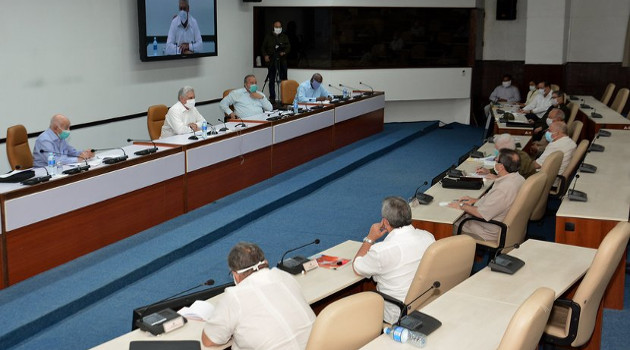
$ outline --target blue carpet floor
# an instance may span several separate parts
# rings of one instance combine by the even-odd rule
[[[11,328],[10,316],[30,312],[30,304],[63,303],[74,294],[85,293],[83,286],[93,284],[115,273],[124,277],[112,278],[111,287],[105,288],[87,304],[76,303],[77,310],[66,310],[52,326],[32,335],[22,328],[18,341],[6,337],[7,341],[18,342],[12,349],[82,349],[91,347],[129,331],[131,323],[131,309],[168,296],[212,278],[219,284],[231,281],[226,263],[227,252],[237,241],[247,240],[260,244],[271,263],[277,261],[285,249],[320,238],[322,245],[309,247],[300,253],[307,255],[349,239],[360,240],[373,222],[380,220],[380,200],[387,195],[411,196],[416,187],[456,161],[458,157],[481,139],[481,130],[467,126],[455,125],[450,129],[435,129],[431,123],[387,124],[384,132],[284,173],[269,180],[148,230],[123,241],[0,292],[0,327]],[[614,340],[622,341],[630,321],[629,310],[618,311],[605,310],[604,349],[623,349]],[[131,272],[124,269],[137,260],[156,262],[160,268],[137,268]],[[538,229],[548,235],[548,221]],[[621,324],[625,327],[610,327],[611,320],[616,325]],[[169,251],[176,246],[177,254]]]

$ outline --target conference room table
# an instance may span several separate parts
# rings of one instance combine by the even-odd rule
[[[532,135],[533,130],[533,126],[508,126],[508,122],[501,122],[500,120],[505,113],[511,113],[515,119],[509,122],[524,123],[529,123],[524,113],[517,112],[521,109],[520,105],[513,103],[507,103],[505,102],[492,106],[491,111],[495,121],[494,126],[494,134],[508,133],[512,135]]]
[[[464,196],[469,196],[475,198],[480,198],[489,189],[494,181],[483,178],[484,183],[482,188],[478,190],[471,190],[443,188],[439,181],[424,192],[434,197],[433,201],[426,205],[419,204],[415,205],[412,202],[412,224],[417,228],[425,230],[432,233],[436,239],[448,237],[453,235],[453,227],[457,220],[465,214],[462,210],[457,209],[444,206],[445,203],[450,202]],[[493,162],[484,161],[484,159],[468,157],[465,161],[458,165],[457,169],[464,171],[466,175],[474,176],[476,169],[480,167],[492,168]],[[488,156],[493,155],[495,150],[494,143],[486,142],[477,150]],[[515,141],[523,147],[527,146],[531,139],[531,136],[514,136]]]
[[[421,308],[420,311],[434,317],[443,324],[427,337],[425,349],[433,349],[448,350],[452,349],[485,350],[497,348],[512,317],[520,305],[539,287],[546,287],[555,291],[556,299],[569,290],[585,273],[589,267],[596,252],[594,249],[528,239],[517,249],[512,250],[509,254],[517,257],[524,261],[525,265],[513,275],[493,272],[487,267],[462,282],[429,304]],[[362,348],[367,350],[386,349],[416,349],[413,345],[397,343],[384,333]],[[601,339],[601,308],[600,319],[588,348],[598,350]]]
[[[245,122],[247,127],[240,127],[241,120],[226,123],[228,131],[202,138],[198,131],[196,140],[189,140],[190,134],[155,140],[159,152],[143,156],[135,156],[133,152],[152,146],[152,142],[139,142],[122,147],[129,156],[128,160],[110,165],[101,165],[103,157],[123,155],[119,148],[97,153],[97,158],[90,161],[91,167],[89,171],[70,176],[56,177],[45,183],[32,186],[17,184],[0,184],[0,207],[2,228],[0,236],[0,289],[18,282],[224,197],[356,141],[383,131],[385,96],[381,91],[370,95],[355,94],[354,98],[273,121]],[[43,175],[43,169],[36,169],[37,175]]]
[[[312,307],[330,299],[329,303],[346,295],[357,293],[370,288],[363,285],[364,278],[356,275],[352,268],[352,261],[339,268],[329,269],[320,267],[303,274],[294,276],[299,284],[305,298]],[[130,341],[157,340],[167,341],[172,340],[200,340],[205,321],[189,320],[185,326],[169,333],[156,337],[147,332],[137,329],[93,348],[95,350],[111,350],[128,349]],[[349,259],[353,259],[362,243],[349,240],[321,252],[323,254]],[[207,300],[213,304],[219,302],[222,294]],[[229,347],[230,343],[221,346],[211,347],[206,349],[223,349]]]
[[[573,103],[578,103],[580,106],[575,120],[581,120],[584,124],[582,136],[592,141],[600,129],[617,129],[630,130],[630,120],[601,102],[592,96],[584,95],[573,96],[577,100],[569,100]],[[598,118],[594,117],[594,115],[602,116]]]
[[[587,202],[572,201],[565,195],[556,214],[556,241],[561,243],[572,244],[586,247],[597,248],[605,236],[618,222],[628,221],[630,210],[630,160],[630,130],[606,130],[611,132],[611,137],[599,137],[593,142],[605,147],[604,152],[591,151],[586,154],[584,162],[596,166],[596,173],[579,172],[579,178],[574,178],[569,188],[585,192],[587,196]],[[622,259],[614,274],[604,297],[604,306],[608,308],[623,309],[625,274],[625,259]]]

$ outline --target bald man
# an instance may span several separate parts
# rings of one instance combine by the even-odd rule
[[[47,164],[47,158],[50,151],[54,154],[57,161],[63,164],[68,164],[80,162],[93,157],[94,155],[89,149],[81,152],[68,144],[66,140],[70,135],[70,122],[68,118],[60,114],[56,114],[51,119],[49,128],[37,137],[33,150],[34,167],[45,167]]]
[[[295,98],[298,102],[302,103],[307,102],[312,102],[323,101],[328,100],[330,93],[322,86],[323,78],[320,73],[316,73],[312,75],[311,79],[304,82],[299,85]]]

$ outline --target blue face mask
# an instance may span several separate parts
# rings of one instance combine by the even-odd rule
[[[70,135],[70,131],[68,130],[62,130],[60,134],[59,133],[59,138],[63,140],[68,138]]]
[[[545,138],[550,144],[553,140],[552,137],[552,133],[550,131],[546,131],[545,134]]]
[[[316,90],[320,87],[321,84],[317,81],[315,80],[314,79],[311,83],[313,89]]]
[[[255,84],[251,84],[253,85],[250,85],[249,89],[250,93],[255,93],[257,90],[257,85]]]
[[[496,148],[494,151],[494,155],[495,159],[499,154],[499,152]]]

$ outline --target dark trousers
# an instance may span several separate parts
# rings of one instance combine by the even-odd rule
[[[276,80],[275,82],[276,74],[276,65],[272,64],[268,68],[268,72],[270,91],[269,97],[271,102],[274,102],[276,99]],[[277,64],[279,71],[279,76],[280,80],[287,80],[287,62],[280,60]]]

